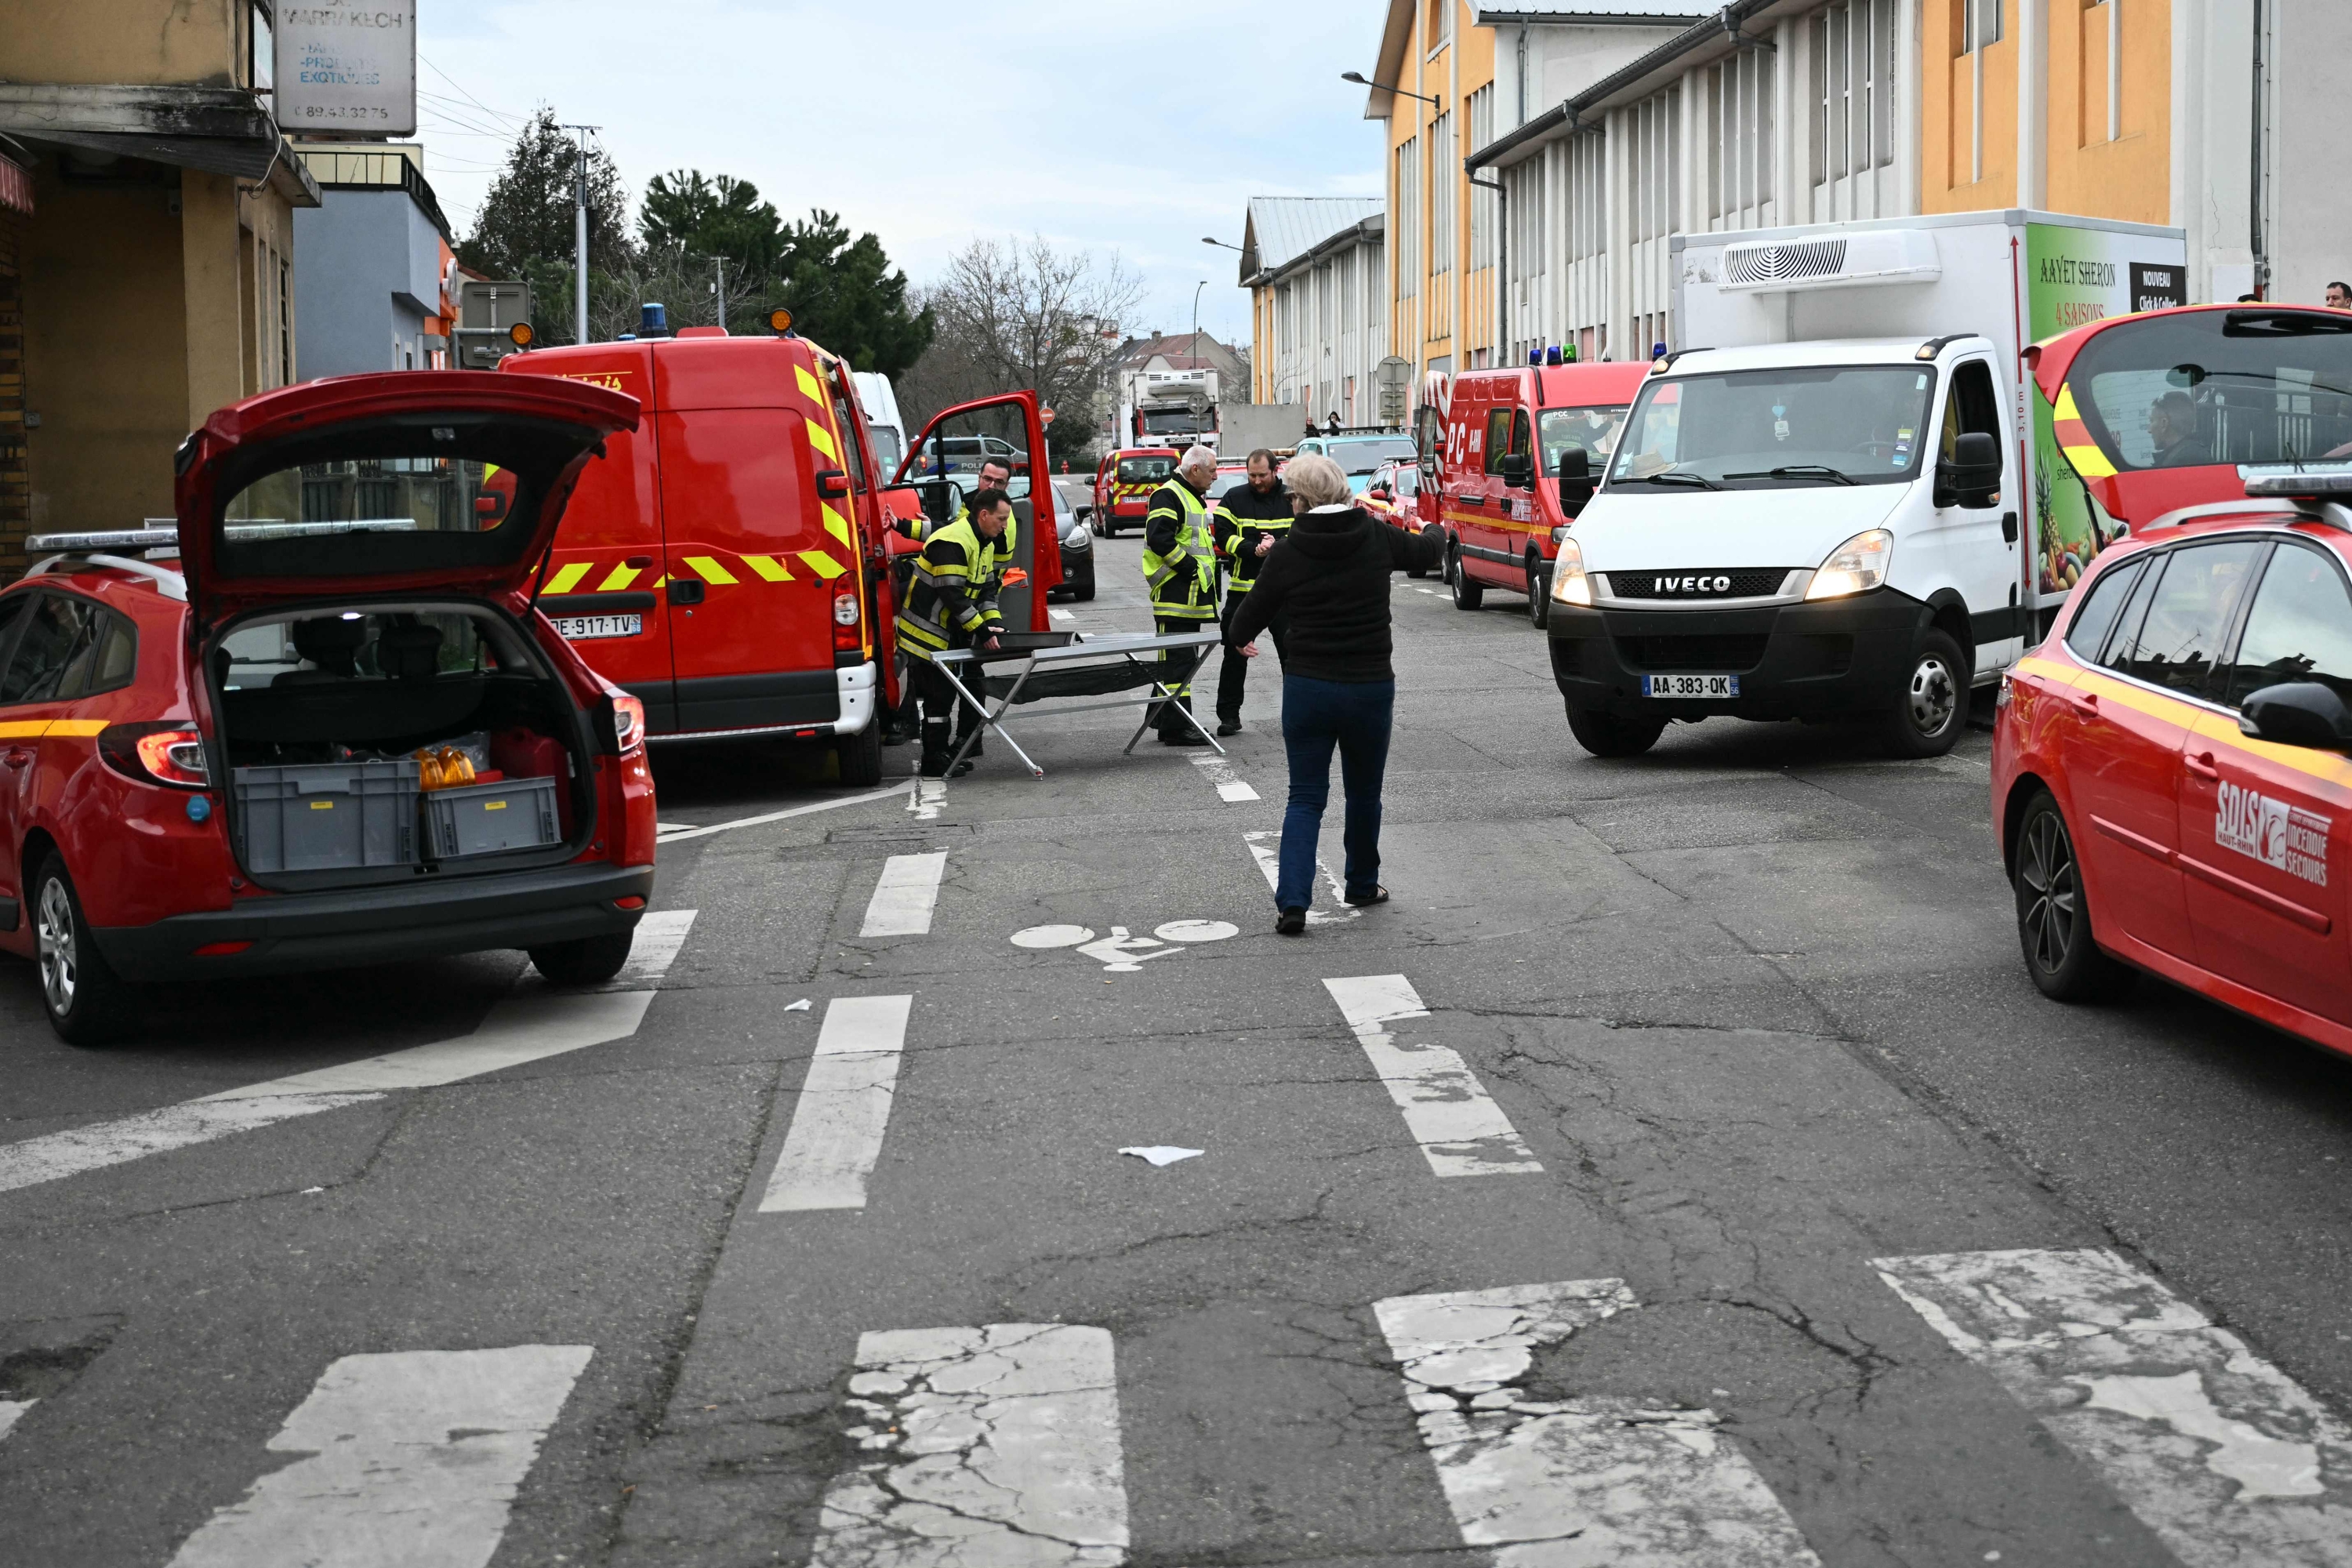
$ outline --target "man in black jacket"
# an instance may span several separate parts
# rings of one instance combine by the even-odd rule
[[[1294,517],[1290,495],[1275,471],[1273,452],[1262,447],[1249,455],[1246,486],[1229,491],[1220,501],[1212,523],[1218,552],[1227,563],[1229,584],[1224,603],[1226,626],[1255,580],[1264,557],[1290,528]],[[1229,638],[1223,654],[1216,695],[1217,733],[1224,737],[1239,732],[1249,656]],[[1277,655],[1283,655],[1286,622],[1278,616],[1269,626]]]

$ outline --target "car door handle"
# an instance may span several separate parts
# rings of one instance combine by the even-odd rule
[[[2199,777],[2209,780],[2218,780],[2220,775],[2213,752],[2209,751],[2186,757],[2183,762],[2187,771]]]
[[[8,767],[17,769],[26,766],[32,758],[32,753],[20,748],[12,748],[5,755],[4,760]]]
[[[2098,712],[2096,693],[2069,693],[2066,698],[2068,704],[2079,714],[2085,717],[2096,717]]]

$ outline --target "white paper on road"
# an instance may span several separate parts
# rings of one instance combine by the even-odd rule
[[[1132,1146],[1120,1148],[1118,1152],[1122,1155],[1140,1158],[1156,1167],[1161,1167],[1188,1159],[1202,1156],[1205,1151],[1177,1146]]]
[[[2293,1380],[2147,1275],[2105,1249],[1995,1251],[1874,1259],[1881,1277],[1958,1351],[1985,1370],[2111,1488],[2187,1568],[2352,1566],[2352,1430]]]
[[[1230,803],[1255,801],[1261,798],[1255,789],[1239,777],[1226,757],[1205,753],[1192,757],[1192,763],[1214,786],[1221,799]]]
[[[0,1399],[0,1438],[5,1438],[16,1424],[38,1401],[33,1400],[13,1400]]]
[[[1279,832],[1275,830],[1245,832],[1244,838],[1271,892],[1279,892]],[[1359,919],[1363,910],[1344,904],[1344,885],[1327,862],[1318,859],[1318,869],[1329,890],[1330,901],[1341,907],[1334,910],[1309,909],[1307,918],[1309,924],[1318,924]]]
[[[1427,1011],[1405,975],[1394,974],[1324,981],[1435,1174],[1442,1177],[1541,1173],[1543,1166],[1456,1051],[1431,1043],[1403,1043],[1388,1025],[1427,1017]]]
[[[1721,1435],[1713,1411],[1659,1407],[1618,1395],[1542,1402],[1514,1387],[1530,1371],[1536,1352],[1637,1303],[1622,1279],[1600,1279],[1398,1298],[1377,1302],[1374,1313],[1406,1380],[1408,1397],[1465,1545],[1493,1548],[1498,1568],[1820,1568],[1817,1558],[1780,1501],[1741,1453]]]
[[[627,966],[606,987],[579,991],[553,991],[528,970],[469,1036],[234,1089],[142,1114],[0,1145],[0,1192],[26,1187],[380,1098],[389,1091],[437,1087],[633,1036],[643,1021],[654,991],[680,950],[695,917],[694,910],[650,913],[641,922]]]
[[[810,1568],[1114,1568],[1124,1561],[1129,1537],[1111,1334],[1092,1326],[1015,1323],[866,1333],[859,1341],[851,1404],[862,1420],[849,1431],[864,1452],[825,1491]]]
[[[867,908],[860,937],[929,934],[946,864],[946,852],[926,854],[893,856],[887,861]]]
[[[257,1480],[244,1500],[219,1510],[182,1545],[170,1568],[484,1568],[499,1544],[515,1494],[593,1350],[586,1346],[528,1345],[502,1349],[353,1355],[333,1363],[267,1446],[272,1454],[304,1456]]]
[[[771,1175],[759,1210],[763,1213],[865,1208],[868,1179],[882,1152],[913,996],[839,997],[829,1003],[779,1160]]]

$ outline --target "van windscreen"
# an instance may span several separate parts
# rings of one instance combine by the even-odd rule
[[[1908,365],[1790,366],[1654,379],[1645,385],[1617,443],[1609,485],[1757,489],[1907,482],[1916,477],[1923,450],[1932,445],[1927,423],[1936,384],[1933,369]]]

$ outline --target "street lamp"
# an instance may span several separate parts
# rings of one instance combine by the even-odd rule
[[[1217,239],[1213,237],[1202,237],[1202,244],[1233,249],[1239,253],[1247,254],[1242,247]]]
[[[1192,307],[1192,355],[1197,362],[1200,356],[1199,349],[1198,305],[1201,293],[1205,288],[1207,279],[1202,279],[1196,287],[1195,297]]]
[[[1420,94],[1394,86],[1386,86],[1370,81],[1360,72],[1350,71],[1342,74],[1340,80],[1417,100],[1442,109],[1445,106],[1442,99]]]

